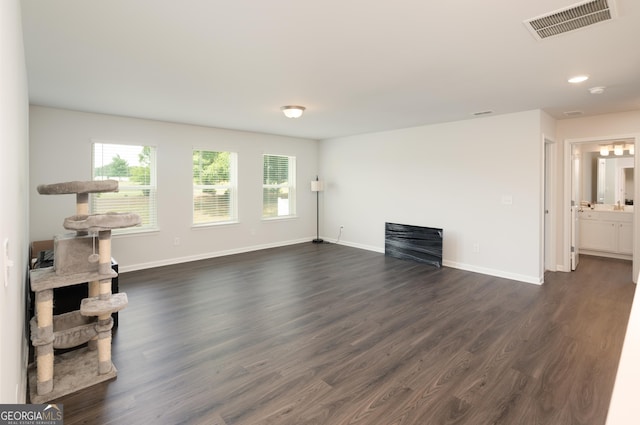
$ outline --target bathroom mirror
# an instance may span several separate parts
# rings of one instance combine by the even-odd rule
[[[598,142],[581,144],[574,154],[579,161],[579,200],[591,204],[600,204],[615,205],[619,200],[621,204],[634,205],[634,144],[632,139],[624,139],[622,140],[605,140]],[[621,143],[625,144],[621,155],[616,155],[614,146]],[[606,150],[609,155],[601,155]]]
[[[615,204],[619,201],[623,205],[633,205],[634,183],[634,161],[633,156],[625,156],[597,157],[597,187],[596,202],[599,204]]]

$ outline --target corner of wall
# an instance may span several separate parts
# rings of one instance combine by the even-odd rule
[[[7,257],[13,264],[5,263],[4,254],[0,257],[0,269],[7,270],[8,278],[5,284],[0,284],[0,340],[2,344],[0,367],[0,403],[10,403],[23,402],[26,397],[26,364],[24,353],[28,342],[25,333],[25,307],[26,277],[28,261],[28,145],[28,89],[21,23],[21,9],[19,0],[0,1],[0,61],[3,65],[3,77],[0,82],[0,137],[4,142],[0,161],[0,179],[6,184],[0,185],[0,196],[4,204],[13,206],[0,210],[0,241],[8,240]]]

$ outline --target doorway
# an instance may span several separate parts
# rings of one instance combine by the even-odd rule
[[[631,222],[635,231],[626,230],[623,236],[632,239],[633,280],[635,283],[638,272],[640,254],[638,247],[637,229],[640,229],[639,214],[636,214],[634,203],[640,202],[637,172],[633,174],[633,180],[622,182],[607,182],[608,186],[615,187],[617,192],[615,196],[607,198],[611,202],[605,203],[601,195],[604,173],[597,170],[597,164],[603,162],[602,158],[628,158],[625,167],[638,167],[639,156],[635,154],[635,148],[639,139],[639,135],[624,135],[603,138],[565,139],[565,205],[567,205],[564,216],[564,264],[569,266],[566,271],[575,270],[579,263],[580,241],[580,230],[578,214],[586,209],[595,210],[613,210],[619,201],[621,206],[629,209],[633,209]],[[624,145],[625,149],[624,153],[614,152],[614,146]],[[629,190],[626,194],[620,191],[620,187],[625,187]],[[625,176],[625,173],[615,172],[611,175]],[[629,148],[633,146],[630,154]]]

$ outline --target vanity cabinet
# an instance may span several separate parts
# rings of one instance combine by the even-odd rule
[[[579,236],[579,244],[580,252],[585,254],[611,256],[619,258],[630,258],[633,251],[633,214],[629,212],[609,211],[600,211],[584,210],[580,213],[579,220],[580,231]]]
[[[618,238],[619,236],[618,245],[619,249],[621,253],[628,254],[633,254],[633,226],[631,222],[618,223]]]

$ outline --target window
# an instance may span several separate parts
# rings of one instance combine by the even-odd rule
[[[111,179],[119,181],[119,192],[95,193],[91,195],[90,208],[91,213],[122,212],[130,212],[140,215],[142,222],[142,226],[125,229],[117,229],[113,232],[120,233],[137,232],[141,230],[157,230],[157,197],[156,174],[156,148],[151,146],[130,145],[106,143],[93,143],[92,152],[92,180],[104,180]]]
[[[236,194],[236,172],[237,154],[230,152],[222,152],[198,150],[193,150],[193,224],[198,225],[216,223],[232,222],[237,221]]]
[[[295,215],[295,157],[274,155],[264,155],[263,160],[263,218],[285,217]]]

